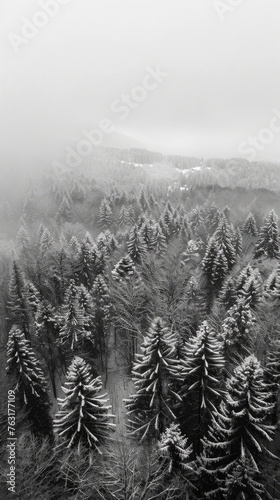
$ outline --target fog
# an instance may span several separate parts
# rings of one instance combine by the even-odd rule
[[[104,0],[62,1],[1,0],[1,11],[1,158],[0,167],[3,172],[50,164],[55,161],[64,161],[67,146],[75,147],[84,138],[84,131],[99,129],[101,120],[109,119],[114,131],[102,135],[99,143],[129,146],[137,145],[149,149],[192,156],[239,157],[239,144],[250,136],[257,136],[264,127],[268,127],[276,109],[280,109],[280,76],[278,65],[280,38],[279,21],[280,5],[278,0],[224,0],[220,2],[209,0]],[[116,100],[123,102],[123,94],[130,95],[136,87],[142,86],[148,71],[157,69],[165,75],[153,90],[147,89],[139,101],[129,105],[125,118],[111,107]],[[279,132],[274,132],[257,152],[257,159],[277,160],[279,156]],[[58,8],[44,18],[36,17],[45,5],[54,3]],[[46,25],[32,31],[33,18]]]

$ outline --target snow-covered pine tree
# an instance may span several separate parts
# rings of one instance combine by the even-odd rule
[[[145,220],[142,225],[139,232],[145,243],[148,250],[151,250],[153,245],[153,241],[154,225],[149,222],[151,221]]]
[[[107,412],[112,407],[107,404],[108,400],[105,394],[99,395],[102,388],[101,376],[94,378],[91,372],[91,368],[81,357],[75,357],[72,362],[67,372],[65,386],[61,387],[65,394],[65,399],[58,399],[60,407],[54,421],[54,430],[60,437],[62,442],[58,445],[64,448],[68,448],[77,447],[79,452],[82,445],[93,451],[101,452],[100,447],[108,438],[115,425],[112,421],[115,417]]]
[[[128,421],[131,435],[139,437],[140,442],[153,438],[157,439],[166,429],[171,422],[177,420],[172,408],[175,401],[180,399],[174,390],[174,382],[177,375],[179,378],[179,365],[176,356],[176,337],[164,325],[160,318],[156,318],[152,324],[147,334],[141,347],[142,353],[136,356],[136,360],[133,365],[132,376],[134,384],[137,392],[124,401],[128,411]]]
[[[101,204],[99,210],[99,225],[104,229],[105,229],[109,228],[112,222],[112,220],[113,216],[112,211],[107,201],[104,199]]]
[[[94,336],[94,305],[92,297],[86,288],[81,284],[78,288],[78,293],[77,297],[78,301],[78,305],[81,309],[83,314],[83,339],[85,343],[86,341],[85,352],[89,351],[90,354],[93,354],[93,347],[95,346],[96,340]]]
[[[11,268],[9,288],[9,300],[7,306],[9,314],[9,319],[22,330],[26,338],[30,340],[28,307],[25,294],[26,286],[24,278],[18,264],[14,261]]]
[[[228,272],[228,262],[222,250],[219,250],[218,254],[214,262],[213,274],[212,279],[212,283],[215,290],[216,291],[218,291],[223,283],[224,279],[226,276]]]
[[[220,209],[218,209],[214,202],[211,206],[206,209],[206,215],[205,219],[206,225],[209,230],[209,232],[213,233],[213,231],[216,231],[223,217],[223,215]]]
[[[30,342],[26,340],[23,332],[18,327],[14,326],[10,331],[7,346],[7,374],[16,393],[16,403],[18,406],[17,410],[24,410],[26,413],[26,420],[30,423],[32,432],[36,435],[52,435],[52,422],[49,414],[50,404],[47,388],[47,383],[40,367],[40,363],[30,346]]]
[[[160,457],[167,463],[168,469],[169,474],[174,470],[176,471],[181,469],[185,471],[192,471],[190,463],[190,456],[192,452],[192,445],[188,445],[188,440],[182,433],[180,429],[179,425],[172,422],[168,428],[160,436],[158,443],[158,448]]]
[[[119,281],[119,280],[126,279],[135,274],[135,267],[133,262],[129,255],[126,255],[117,263],[112,271],[112,276],[114,280]]]
[[[233,306],[228,310],[227,315],[222,325],[222,336],[224,343],[224,347],[225,359],[228,366],[230,366],[235,363],[239,363],[243,356],[247,356],[252,350],[254,339],[253,328],[256,321],[255,317],[248,303],[245,303],[243,299],[239,298],[234,306]]]
[[[39,243],[39,247],[40,257],[44,257],[47,253],[52,247],[54,243],[49,231],[47,228],[45,228],[40,238]]]
[[[194,453],[197,455],[201,452],[201,441],[207,432],[208,426],[211,421],[211,417],[220,403],[222,392],[222,376],[224,364],[224,359],[222,353],[222,346],[221,342],[217,340],[217,335],[209,326],[206,320],[201,325],[196,333],[185,344],[182,349],[183,357],[181,360],[181,375],[183,383],[179,393],[182,399],[180,414],[181,427],[183,431],[188,437],[193,446]]]
[[[214,238],[218,246],[219,250],[221,250],[226,258],[228,263],[229,271],[235,263],[236,259],[236,252],[234,246],[234,236],[231,225],[227,221],[227,220],[223,218],[214,234],[213,238]]]
[[[152,243],[152,247],[156,254],[161,255],[166,251],[167,247],[166,237],[165,236],[159,224],[155,224],[153,228]]]
[[[229,308],[233,306],[237,299],[236,286],[234,279],[230,276],[224,281],[224,283],[219,294],[219,301],[227,308]]]
[[[128,224],[134,224],[136,219],[135,211],[133,205],[129,205],[128,209],[127,210],[127,216]]]
[[[97,275],[102,273],[104,269],[105,265],[105,260],[104,255],[97,250],[96,246],[93,242],[91,238],[87,237],[83,241],[80,246],[80,250],[76,256],[76,260],[74,269],[81,284],[82,284],[89,290],[91,289],[94,281]]]
[[[145,255],[147,251],[147,248],[144,240],[137,226],[138,225],[134,225],[131,230],[129,234],[129,238],[127,242],[127,248],[129,256],[130,256],[135,263],[140,263]]]
[[[244,303],[247,303],[253,309],[260,301],[262,297],[262,279],[259,271],[257,268],[253,269],[249,263],[240,273],[236,280],[236,291],[237,297],[243,299]]]
[[[207,246],[205,254],[201,264],[203,272],[206,278],[206,287],[207,295],[206,299],[208,312],[211,307],[213,302],[214,296],[218,293],[222,283],[228,271],[228,261],[225,256],[223,252],[215,238],[216,237],[211,237]]]
[[[258,239],[256,243],[254,257],[258,258],[262,256],[265,256],[271,259],[276,258],[277,260],[280,256],[279,247],[279,237],[278,218],[274,210],[271,210],[268,216],[265,220],[263,226],[261,227]]]
[[[129,215],[127,211],[127,209],[125,205],[122,205],[121,209],[120,210],[118,222],[119,226],[122,227],[127,226],[125,225],[129,224]]]
[[[271,401],[271,393],[270,386],[265,382],[263,369],[255,356],[251,355],[236,367],[233,374],[226,383],[227,392],[218,412],[214,417],[208,437],[204,441],[204,453],[201,460],[202,466],[202,480],[206,477],[209,481],[205,492],[205,497],[214,500],[222,498],[233,500],[237,498],[258,499],[268,498],[262,475],[263,468],[268,457],[274,458],[267,448],[268,443],[273,440],[276,427],[270,424],[272,414],[274,410],[274,405]],[[239,467],[244,467],[243,471]]]
[[[210,288],[214,287],[213,286],[213,278],[215,271],[216,263],[219,252],[217,241],[212,237],[210,239],[208,244],[206,250],[204,257],[201,263],[202,268],[203,272],[207,279],[207,283]]]
[[[84,317],[83,312],[78,302],[78,289],[73,279],[71,279],[65,297],[61,313],[59,316],[60,329],[59,336],[61,344],[66,344],[66,353],[68,356],[67,350],[76,351],[81,349],[81,347],[85,333]]]
[[[30,311],[34,314],[35,316],[40,306],[41,301],[41,297],[39,292],[35,285],[30,281],[26,284],[25,292],[26,300],[29,306]]]
[[[250,212],[246,219],[244,224],[242,230],[243,233],[248,234],[255,237],[258,236],[258,231],[257,227],[256,220],[253,214]]]

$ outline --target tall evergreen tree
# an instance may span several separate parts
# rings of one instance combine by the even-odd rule
[[[179,372],[175,349],[176,341],[175,337],[163,324],[161,319],[157,318],[152,324],[147,334],[141,347],[142,353],[137,355],[132,371],[133,379],[137,392],[124,401],[128,411],[128,420],[131,431],[131,435],[137,435],[141,441],[153,438],[158,438],[161,433],[164,432],[169,424],[176,419],[172,409],[175,400],[179,400],[179,397],[174,390],[174,381]]]
[[[208,477],[208,491],[204,493],[206,498],[215,499],[225,498],[231,500],[238,498],[259,499],[270,498],[265,489],[262,473],[267,458],[274,456],[267,450],[267,444],[274,439],[275,427],[270,424],[270,417],[274,409],[274,405],[271,401],[270,387],[265,383],[263,370],[255,356],[250,355],[234,371],[227,383],[227,391],[225,399],[213,420],[211,430],[205,442],[205,449],[202,458],[202,468]]]
[[[264,224],[260,230],[259,236],[256,244],[254,256],[256,258],[263,256],[265,256],[272,259],[280,257],[279,246],[279,237],[278,218],[274,210],[271,210],[268,216],[265,220]]]
[[[180,391],[180,396],[182,397],[181,414],[180,420],[182,429],[189,438],[194,447],[194,453],[198,455],[201,451],[201,441],[207,432],[208,426],[211,420],[212,413],[216,411],[221,399],[222,389],[221,379],[224,363],[222,352],[222,345],[214,331],[209,326],[206,320],[204,321],[195,335],[190,338],[183,348],[183,357],[181,361],[183,385]]]
[[[129,234],[129,238],[127,244],[128,253],[134,262],[139,263],[140,263],[143,257],[146,253],[147,252],[147,248],[144,240],[138,229],[137,225],[134,225],[131,230]]]
[[[246,219],[244,224],[242,230],[243,233],[248,234],[255,237],[258,236],[258,231],[256,221],[254,215],[250,212]]]
[[[111,420],[115,417],[107,412],[111,407],[107,404],[108,400],[105,394],[99,395],[102,388],[101,377],[94,378],[91,372],[90,366],[80,357],[75,357],[72,362],[68,370],[65,384],[62,388],[65,394],[65,399],[58,399],[60,407],[54,421],[54,429],[58,433],[62,440],[60,446],[70,448],[77,447],[79,452],[82,444],[89,449],[100,452],[100,447],[102,443],[108,439],[110,432],[115,426]]]
[[[167,249],[167,245],[166,238],[159,224],[156,224],[153,229],[153,233],[152,238],[151,245],[155,252],[160,255],[164,253]]]
[[[228,365],[235,363],[239,363],[241,358],[248,355],[252,350],[254,339],[253,328],[256,320],[248,303],[245,303],[243,299],[238,299],[235,305],[230,308],[222,325],[222,337],[224,341],[225,357]]]
[[[9,315],[8,319],[9,319],[22,330],[26,338],[30,340],[29,323],[29,318],[28,309],[25,292],[26,284],[23,276],[18,264],[14,261],[12,265],[11,272],[9,287],[9,300],[7,306]]]
[[[17,327],[13,327],[9,334],[7,348],[7,374],[13,384],[13,389],[15,386],[16,398],[16,403],[18,406],[18,410],[24,410],[26,419],[30,423],[32,432],[36,435],[42,436],[45,435],[52,435],[52,422],[49,414],[50,404],[47,388],[47,384],[39,362],[30,346],[30,342],[26,340],[23,332]]]
[[[102,228],[106,229],[109,228],[112,222],[112,220],[113,216],[112,211],[107,201],[104,199],[101,204],[99,211],[99,224]]]
[[[62,307],[62,311],[59,320],[61,326],[59,335],[61,343],[67,344],[67,349],[74,350],[79,350],[83,341],[83,337],[85,336],[85,328],[83,311],[81,309],[78,302],[78,290],[75,283],[71,278],[69,286],[66,292],[64,303]]]
[[[228,263],[228,268],[231,269],[235,263],[236,259],[236,252],[234,246],[234,235],[231,227],[226,219],[222,219],[213,237],[217,243],[219,250],[221,250],[226,258]]]

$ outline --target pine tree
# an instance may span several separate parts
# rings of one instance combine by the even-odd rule
[[[171,423],[164,433],[162,433],[159,440],[158,445],[159,454],[168,465],[168,472],[170,473],[177,470],[191,471],[192,470],[189,464],[190,462],[190,456],[192,452],[192,445],[188,445],[188,440],[183,435],[178,424]]]
[[[62,307],[62,311],[59,319],[60,325],[60,331],[59,335],[61,344],[67,343],[68,349],[74,350],[80,350],[83,341],[83,337],[85,334],[85,329],[83,312],[79,306],[78,299],[78,290],[73,279],[71,279],[69,286],[66,292],[64,303]]]
[[[212,281],[215,290],[219,290],[228,272],[228,262],[222,250],[220,250],[214,262]]]
[[[77,296],[78,302],[78,306],[81,310],[83,315],[83,337],[85,344],[86,342],[85,348],[85,352],[88,352],[89,354],[93,354],[93,348],[96,344],[96,340],[94,336],[94,306],[92,297],[86,288],[81,284],[78,288],[78,292]]]
[[[243,226],[242,232],[246,234],[248,234],[255,237],[258,236],[258,231],[256,221],[254,215],[251,213],[249,213]]]
[[[102,228],[106,229],[109,228],[112,222],[112,218],[113,216],[112,211],[108,203],[108,202],[104,199],[101,204],[99,211],[99,224]]]
[[[265,220],[264,224],[260,230],[259,237],[256,244],[254,256],[256,258],[263,256],[265,256],[272,259],[280,257],[279,248],[279,237],[278,218],[274,210],[271,210],[268,216]]]
[[[49,231],[47,228],[45,228],[40,238],[39,243],[39,248],[40,256],[43,257],[47,254],[47,253],[52,247],[54,243]]]
[[[91,372],[90,366],[80,357],[75,357],[70,366],[67,373],[65,385],[62,389],[65,394],[65,399],[58,399],[60,407],[54,421],[54,428],[63,441],[59,446],[70,448],[77,447],[79,452],[82,444],[90,450],[100,452],[100,446],[108,439],[110,432],[116,426],[110,421],[115,417],[107,412],[111,408],[107,403],[106,394],[99,395],[102,388],[101,377],[94,378]]]
[[[256,321],[249,304],[245,303],[244,300],[239,298],[234,306],[230,308],[222,325],[222,337],[224,341],[225,357],[228,364],[230,365],[235,362],[239,362],[242,357],[247,356],[252,350],[252,346],[254,341],[253,328]]]
[[[141,347],[142,353],[135,356],[136,360],[133,366],[132,374],[136,390],[136,394],[131,395],[125,402],[128,412],[128,420],[131,431],[131,435],[137,435],[141,442],[147,439],[154,438],[158,438],[161,433],[164,432],[169,424],[176,419],[172,409],[175,400],[179,400],[179,396],[173,391],[172,383],[179,372],[175,349],[176,340],[174,335],[164,326],[161,319],[157,318],[152,324],[147,334]]]
[[[121,227],[126,226],[129,222],[129,215],[125,206],[123,205],[120,210],[119,216],[119,220],[118,220],[120,228]]]
[[[236,283],[236,291],[237,297],[243,299],[243,302],[249,305],[253,309],[260,301],[262,297],[262,280],[258,269],[253,269],[249,263],[241,272],[237,278]]]
[[[135,263],[140,263],[143,257],[146,253],[147,252],[147,248],[143,238],[140,233],[138,228],[137,225],[134,225],[131,230],[129,234],[129,238],[127,244],[128,253],[132,259]]]
[[[149,221],[145,220],[142,225],[139,232],[145,243],[148,250],[151,250],[153,246],[153,223],[152,225]]]
[[[39,362],[30,346],[30,342],[26,340],[23,332],[18,327],[13,327],[10,331],[7,346],[7,374],[15,388],[18,410],[23,409],[26,413],[26,418],[30,423],[32,432],[36,435],[52,435],[52,422],[49,414],[50,404],[47,388],[47,384]]]
[[[224,282],[219,294],[219,300],[226,308],[230,308],[231,307],[235,304],[237,297],[236,289],[236,285],[234,280],[230,275]]]
[[[35,316],[41,304],[41,297],[39,292],[35,285],[31,282],[28,282],[25,289],[25,294],[27,303],[29,306],[30,311],[31,311]]]
[[[211,479],[212,485],[208,490],[205,496],[211,499],[226,498],[232,500],[237,498],[256,499],[260,500],[266,497],[265,487],[261,476],[265,460],[273,455],[267,450],[267,444],[273,440],[275,429],[270,423],[271,415],[274,410],[274,405],[271,401],[271,394],[269,386],[264,379],[264,374],[259,362],[256,357],[251,355],[244,360],[234,371],[227,383],[227,391],[225,399],[215,417],[207,439],[205,439],[205,448],[202,460],[202,468]]]
[[[30,340],[29,325],[29,317],[27,303],[25,293],[26,285],[21,271],[17,263],[14,261],[12,265],[11,272],[9,287],[9,300],[7,305],[9,314],[9,319],[22,330],[26,338]]]
[[[217,259],[219,252],[217,241],[212,237],[210,239],[208,244],[206,250],[204,257],[201,263],[202,268],[203,272],[207,279],[208,284],[211,288],[213,285],[213,276],[214,276]]]
[[[131,204],[128,208],[127,213],[128,224],[134,224],[136,219],[135,211],[132,205]]]
[[[226,275],[227,275],[229,266],[228,265],[228,261],[224,254],[223,250],[219,247],[218,243],[214,237],[211,237],[209,242],[203,259],[201,263],[202,269],[207,281],[207,291],[208,295],[207,300],[207,306],[209,311],[212,304],[214,296],[218,293]]]
[[[104,255],[97,250],[96,245],[92,242],[91,238],[85,238],[80,247],[80,251],[77,255],[75,266],[75,272],[77,275],[81,284],[82,284],[89,290],[91,289],[94,281],[97,276],[103,272],[105,266],[105,262]]]
[[[118,281],[124,279],[126,279],[135,274],[135,267],[132,260],[129,255],[127,255],[121,259],[116,265],[112,271],[112,275],[113,279]]]
[[[218,247],[223,253],[227,260],[229,271],[235,263],[236,259],[236,252],[234,246],[234,235],[231,227],[228,222],[224,218],[219,225],[213,237],[217,243]]]
[[[211,420],[212,413],[216,411],[221,399],[221,379],[224,363],[222,352],[222,345],[214,331],[209,326],[206,320],[204,321],[194,336],[192,336],[183,348],[183,357],[181,361],[182,367],[182,375],[183,383],[180,393],[182,401],[180,421],[183,430],[193,444],[195,454],[201,453],[201,441],[207,432],[208,426]]]
[[[156,254],[161,255],[166,252],[167,246],[166,238],[159,224],[156,224],[153,229],[153,233],[152,238],[151,245]]]

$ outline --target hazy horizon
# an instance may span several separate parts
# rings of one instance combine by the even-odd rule
[[[277,59],[280,40],[280,31],[278,26],[279,2],[271,0],[268,7],[264,0],[224,0],[220,2],[205,0],[178,0],[175,4],[169,0],[142,0],[96,1],[84,0],[82,5],[72,0],[13,1],[3,0],[1,23],[2,44],[1,95],[1,165],[27,168],[31,165],[64,161],[66,147],[76,148],[79,141],[85,140],[85,131],[98,130],[101,121],[108,118],[115,132],[103,134],[99,143],[118,145],[116,133],[132,138],[135,143],[146,149],[166,153],[202,157],[244,157],[252,160],[252,148],[248,144],[248,138],[262,134],[261,142],[255,148],[255,160],[278,161],[280,141],[279,126],[280,120],[279,76],[277,72]],[[54,2],[57,7],[54,11],[44,10]],[[34,19],[45,26],[34,28]],[[227,6],[224,11],[218,9],[217,4]],[[131,104],[123,104],[128,95]],[[271,130],[271,119],[275,125]],[[152,76],[157,72],[162,76]]]

